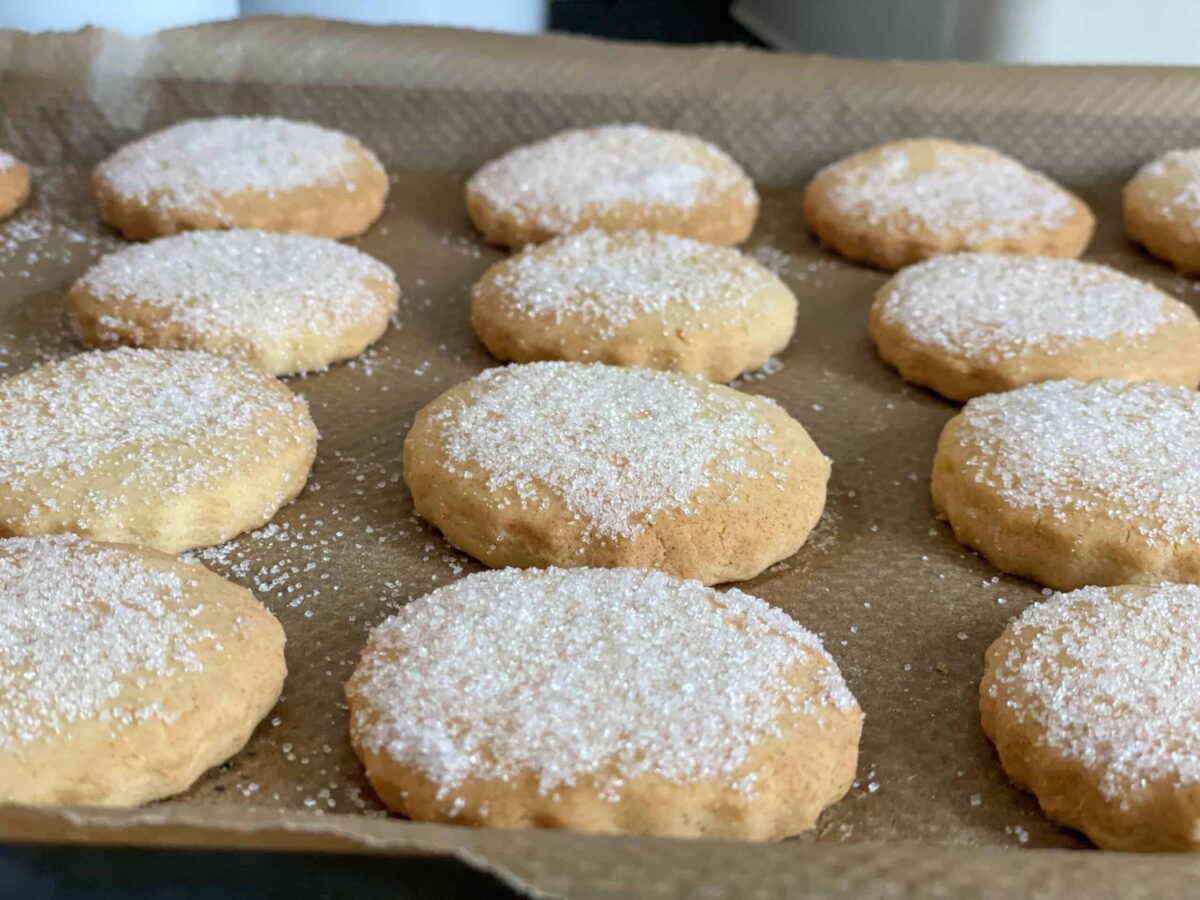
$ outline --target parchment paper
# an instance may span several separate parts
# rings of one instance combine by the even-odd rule
[[[382,157],[394,181],[386,214],[357,244],[396,269],[405,299],[391,331],[359,361],[289,383],[308,397],[323,438],[309,488],[266,529],[202,556],[213,569],[254,590],[287,630],[289,675],[283,699],[244,752],[176,799],[133,812],[0,810],[0,838],[455,853],[535,891],[591,896],[628,894],[750,896],[787,890],[846,895],[1160,892],[1194,886],[1200,864],[1181,857],[1158,859],[1082,851],[1086,840],[1048,824],[1032,799],[1009,785],[978,725],[977,692],[983,652],[1010,617],[1041,596],[1033,583],[1003,576],[957,544],[929,506],[929,470],[937,433],[958,407],[904,383],[876,358],[865,329],[867,307],[884,274],[843,262],[818,248],[805,232],[799,203],[803,184],[820,165],[886,138],[932,134],[985,142],[1048,172],[1085,197],[1100,217],[1089,258],[1121,266],[1194,303],[1197,286],[1137,252],[1121,235],[1118,188],[1138,164],[1171,147],[1200,143],[1200,73],[1179,69],[1069,69],[865,63],[727,49],[669,49],[555,37],[523,38],[416,28],[367,28],[310,20],[253,19],[173,31],[139,40],[101,31],[35,36],[0,31],[0,144],[34,166],[32,206],[0,228],[0,376],[79,350],[64,322],[63,294],[92,261],[122,242],[99,223],[86,188],[89,167],[128,139],[185,118],[221,113],[269,113],[316,121],[354,133]],[[468,288],[500,252],[482,245],[466,220],[460,189],[474,167],[507,148],[569,126],[631,120],[697,132],[730,150],[761,184],[765,208],[747,250],[780,272],[800,298],[799,328],[777,371],[741,387],[777,398],[835,462],[825,517],[802,552],[745,585],[822,635],[867,714],[858,781],[811,834],[775,846],[485,831],[385,819],[348,745],[342,688],[369,629],[408,600],[479,567],[415,518],[400,476],[400,447],[413,413],[443,390],[494,363],[473,337],[468,320]]]

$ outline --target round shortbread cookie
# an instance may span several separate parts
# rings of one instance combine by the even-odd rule
[[[81,341],[91,347],[133,346],[202,350],[243,359],[274,375],[311,371],[357,355],[382,335],[398,305],[399,289],[391,269],[366,254],[328,239],[233,229],[225,232],[194,232],[133,246],[104,257],[73,286],[66,298]]]
[[[30,193],[31,177],[29,169],[17,159],[0,149],[0,221],[10,216],[24,205]]]
[[[1080,256],[1090,240],[1096,221],[1085,203],[1051,180],[1011,158],[985,147],[935,139],[893,141],[853,155],[821,170],[805,188],[804,209],[808,225],[821,242],[848,259],[892,270],[938,254],[967,250],[1068,257]]]
[[[542,362],[492,369],[446,392],[418,413],[404,444],[404,473],[417,513],[441,531],[450,543],[492,567],[584,566],[660,568],[672,574],[713,583],[750,578],[799,549],[822,513],[830,467],[802,426],[773,402],[679,374],[593,364]]]
[[[0,800],[7,803],[130,806],[184,791],[207,769],[236,755],[278,698],[286,674],[283,629],[250,592],[219,577],[195,562],[186,563],[157,551],[124,545],[95,543],[70,535],[0,540]]]
[[[900,271],[877,292],[868,323],[881,357],[905,378],[957,401],[1055,378],[1149,380],[1194,387],[1200,382],[1200,321],[1190,307],[1146,283],[1104,266],[1065,259],[965,253],[939,256]]]
[[[641,230],[615,233],[593,230],[559,237],[492,266],[473,289],[472,320],[476,333],[492,354],[505,361],[563,360],[592,361],[697,374],[724,383],[747,371],[757,369],[789,343],[795,324],[798,302],[785,284],[767,269],[737,251],[671,235]]]
[[[1003,766],[1015,783],[1032,791],[1048,816],[1087,835],[1095,844],[1108,849],[1157,851],[1200,850],[1200,651],[1200,586],[1164,584],[1153,587],[1089,587],[1035,604],[1011,624],[988,651],[981,693],[982,726],[997,748]]]
[[[362,234],[381,214],[387,191],[387,176],[379,160],[354,137],[313,124],[276,118],[220,117],[185,121],[129,143],[99,165],[93,174],[93,188],[103,219],[130,239],[141,240],[192,230],[243,228],[341,238]]]
[[[504,828],[529,827],[769,840],[807,831],[824,808],[844,796],[855,774],[862,716],[834,661],[815,637],[779,610],[735,589],[722,593],[659,572],[633,569],[508,570],[471,575],[409,604],[374,630],[347,689],[353,743],[375,789],[390,809],[412,818]]]
[[[1200,582],[1200,410],[1200,394],[1191,389],[1154,383],[1051,381],[973,399],[943,428],[933,465],[932,494],[936,509],[947,517],[958,539],[981,553],[999,568],[1065,591],[1084,586],[1168,581]]]
[[[1151,254],[1170,263],[1182,272],[1192,275],[1200,274],[1200,148],[1172,151],[1142,167],[1122,191],[1126,232],[1130,239],[1142,245]]]
[[[72,532],[99,540],[135,543],[173,553],[219,543],[270,520],[277,510],[301,492],[315,455],[317,432],[306,403],[279,382],[247,364],[205,353],[121,348],[110,352],[88,352],[0,380],[0,536]]]
[[[675,234],[719,245],[737,245],[750,236],[760,205],[752,181],[735,161],[715,146],[693,135],[628,124],[567,131],[510,152],[482,167],[466,184],[467,211],[488,242],[505,246],[539,243],[557,235],[592,228],[613,231],[642,228]]]

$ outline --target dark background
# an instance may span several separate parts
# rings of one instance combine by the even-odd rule
[[[34,845],[0,845],[0,897],[36,900],[126,900],[130,898],[161,898],[165,900],[242,900],[246,898],[351,898],[357,900],[460,897],[485,900],[522,896],[493,877],[452,859],[436,857],[354,856],[165,850],[125,848],[45,847]]]
[[[762,42],[736,22],[729,14],[730,3],[725,0],[550,0],[549,30],[629,40],[646,40],[670,43],[738,43],[762,47]]]

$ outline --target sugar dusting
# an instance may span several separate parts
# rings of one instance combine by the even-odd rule
[[[169,208],[213,208],[216,197],[251,191],[273,194],[310,186],[338,184],[347,177],[357,158],[352,142],[346,134],[309,123],[262,117],[219,117],[182,122],[127,144],[97,167],[96,174],[114,194]],[[347,183],[347,190],[354,190],[354,183]]]
[[[141,702],[138,695],[141,685],[202,670],[196,650],[217,637],[196,625],[191,616],[199,609],[186,593],[192,584],[173,571],[156,571],[128,552],[91,543],[70,535],[35,538],[12,538],[0,541],[0,660],[0,749],[10,752],[40,738],[61,735],[75,722],[96,721],[107,722],[114,733],[132,724],[149,720],[172,722],[173,714],[157,705]]]
[[[757,742],[778,735],[781,715],[822,717],[851,711],[856,703],[818,639],[776,608],[734,589],[723,593],[655,571],[629,569],[505,570],[473,574],[410,604],[375,629],[349,689],[362,698],[354,713],[366,746],[421,769],[448,794],[469,777],[508,779],[531,770],[544,794],[596,772],[604,798],[618,801],[626,780],[652,774],[677,782],[718,780],[753,795],[754,775],[733,780]],[[822,663],[815,694],[801,693],[787,684],[797,666]]]
[[[1175,207],[1191,212],[1200,212],[1200,148],[1173,150],[1143,166],[1139,171],[1134,181],[1144,178],[1157,179],[1172,178],[1180,173],[1183,177],[1178,185],[1171,184],[1168,192],[1168,183],[1151,181],[1147,186],[1149,198],[1160,206],[1162,212],[1169,215]]]
[[[742,188],[747,205],[757,200],[748,177],[732,159],[716,147],[693,136],[630,124],[568,131],[512,151],[482,167],[467,183],[467,190],[481,196],[499,210],[533,216],[540,226],[554,232],[566,231],[592,213],[627,203],[683,208],[713,201],[727,190]]]
[[[130,502],[126,491],[153,496],[175,495],[238,472],[265,437],[267,452],[276,452],[306,434],[307,408],[288,392],[274,389],[275,381],[239,363],[202,353],[124,349],[86,353],[27,371],[0,383],[0,481],[9,491],[22,492],[41,480],[76,483],[123,465],[136,464],[137,484],[102,479],[75,502],[80,523]],[[48,497],[26,513],[32,522],[53,502]],[[271,430],[265,423],[271,420],[288,422],[288,429]]]
[[[1143,338],[1171,323],[1198,323],[1190,309],[1150,285],[1108,267],[1066,259],[1028,257],[982,253],[941,255],[900,271],[885,290],[881,320],[900,327],[918,341],[971,358],[1008,359],[1030,349],[1043,349],[1118,336],[1132,340]]]
[[[1200,782],[1200,663],[1200,585],[1164,584],[1146,589],[1089,587],[1052,597],[1027,609],[1013,624],[1004,639],[1009,650],[995,670],[989,695],[1000,698],[1021,723],[1037,727],[1038,741],[1065,754],[1099,775],[1101,791],[1112,799],[1165,783],[1182,785]]]
[[[258,231],[238,230],[223,232],[193,232],[136,245],[107,256],[89,270],[78,285],[100,301],[131,300],[160,312],[163,323],[179,326],[186,337],[234,337],[255,344],[279,340],[282,335],[318,335],[373,320],[379,315],[381,288],[398,294],[395,277],[388,267],[367,254],[332,240],[293,234],[272,234]],[[128,329],[137,325],[114,314],[100,324]]]
[[[637,535],[656,514],[672,509],[690,513],[694,493],[729,476],[785,480],[787,463],[773,443],[774,431],[758,410],[771,401],[737,394],[693,378],[664,372],[590,364],[543,362],[489,369],[476,378],[469,402],[458,399],[437,413],[450,474],[471,478],[469,464],[481,468],[488,490],[512,490],[521,504],[541,503],[547,489],[560,496],[569,509],[585,521],[585,538]],[[766,453],[773,467],[768,471],[755,471],[746,466],[745,453],[753,447]]]
[[[0,148],[0,171],[7,170],[19,162],[14,156]]]
[[[1070,511],[1122,521],[1153,544],[1159,541],[1200,541],[1200,398],[1194,390],[1154,383],[1134,384],[1114,380],[1090,382],[1052,381],[970,400],[962,412],[967,427],[962,433],[962,443],[969,451],[964,475],[993,489],[1002,500],[1018,508],[1037,509],[1060,520]]]
[[[641,317],[670,314],[698,324],[726,317],[747,315],[757,292],[782,284],[767,270],[739,252],[672,235],[641,230],[612,234],[595,229],[560,237],[537,247],[529,248],[507,262],[494,283],[503,290],[506,302],[523,314],[531,317],[552,316],[560,324],[566,315],[597,328],[604,337]]]
[[[784,367],[784,363],[776,356],[770,356],[759,369],[743,373],[729,383],[729,387],[739,389],[750,384],[762,381],[781,371]]]
[[[9,277],[32,280],[43,265],[63,266],[71,263],[77,252],[85,253],[90,258],[102,252],[124,246],[124,242],[104,231],[96,215],[94,204],[89,192],[86,171],[72,167],[64,168],[34,167],[31,171],[35,186],[29,203],[11,218],[0,223],[0,265]]]
[[[972,241],[1024,237],[1036,228],[1054,228],[1060,226],[1072,209],[1070,195],[1053,182],[1010,158],[985,148],[937,141],[929,147],[933,158],[929,167],[917,167],[907,141],[882,147],[877,158],[868,164],[846,161],[836,162],[821,173],[837,173],[839,177],[831,196],[844,216],[860,217],[873,224],[885,221],[903,229],[906,218],[919,228],[939,232],[953,229]]]

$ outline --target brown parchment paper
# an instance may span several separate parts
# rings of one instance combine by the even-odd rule
[[[1192,888],[1200,871],[1193,859],[1136,857],[1088,851],[1084,839],[1048,824],[1031,798],[1009,785],[978,725],[977,690],[983,652],[1010,617],[1040,597],[1038,586],[999,574],[959,546],[929,507],[928,478],[937,433],[957,406],[905,384],[876,358],[865,329],[867,307],[884,274],[847,264],[820,250],[805,232],[800,207],[801,187],[818,166],[863,146],[901,136],[935,134],[988,143],[1058,177],[1092,204],[1101,222],[1088,258],[1116,264],[1193,303],[1197,286],[1135,251],[1120,234],[1118,188],[1138,164],[1168,148],[1200,143],[1200,73],[1182,69],[1068,69],[854,62],[726,49],[670,49],[554,37],[524,38],[418,28],[368,28],[311,20],[252,19],[167,32],[140,40],[94,29],[60,36],[0,32],[0,144],[32,164],[36,180],[31,207],[0,227],[0,376],[78,350],[63,319],[63,294],[92,261],[122,242],[99,223],[86,189],[89,167],[128,139],[185,118],[220,113],[267,113],[312,120],[355,133],[382,157],[393,179],[386,214],[357,244],[396,269],[405,298],[393,328],[363,359],[289,384],[308,397],[323,438],[306,493],[261,531],[203,556],[213,569],[253,589],[287,629],[289,676],[283,699],[244,752],[179,797],[138,811],[0,809],[0,838],[455,854],[533,892],[579,895],[903,895],[1108,894],[1126,896]],[[780,272],[801,299],[798,329],[778,372],[742,383],[745,390],[775,397],[803,423],[834,464],[826,515],[802,552],[745,585],[822,635],[867,714],[858,781],[809,835],[773,846],[542,833],[503,833],[405,822],[384,817],[348,745],[342,689],[368,629],[405,602],[478,567],[416,519],[400,476],[400,446],[414,412],[444,389],[494,363],[472,336],[467,314],[469,285],[501,254],[477,241],[460,202],[462,183],[476,165],[512,146],[570,126],[631,119],[701,133],[740,159],[762,186],[764,214],[746,249]]]

